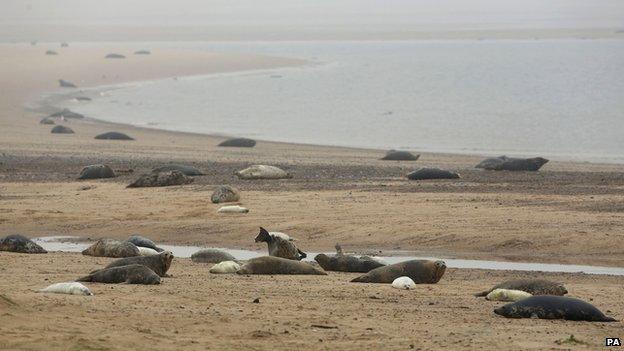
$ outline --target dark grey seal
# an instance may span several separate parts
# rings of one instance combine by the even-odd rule
[[[34,254],[47,253],[47,251],[40,246],[29,239],[23,236],[18,234],[10,235],[0,239],[0,251]]]
[[[240,200],[240,194],[239,190],[233,187],[229,186],[219,186],[213,193],[211,196],[212,203],[236,202]]]
[[[386,153],[386,155],[380,160],[386,160],[407,161],[416,161],[421,156],[419,155],[415,155],[410,152],[406,151],[391,150]]]
[[[60,125],[56,125],[58,126],[53,127],[51,131],[52,134],[74,134],[74,132],[71,128]]]
[[[107,165],[99,164],[94,165],[90,165],[83,168],[78,178],[79,179],[91,179],[110,178],[114,178],[115,174],[112,168]]]
[[[292,241],[286,240],[280,237],[271,235],[269,233],[266,229],[260,227],[260,231],[255,240],[256,243],[261,242],[266,242],[268,246],[269,255],[288,259],[293,260],[301,260],[307,257],[307,255],[296,247]]]
[[[418,260],[412,260],[376,268],[361,276],[350,281],[353,282],[376,283],[391,283],[398,277],[406,276],[410,278],[417,284],[433,284],[438,282],[444,274],[446,266],[444,261]]]
[[[509,159],[508,157],[503,155],[504,156],[495,157],[491,158],[487,158],[483,160],[478,164],[474,167],[477,168],[491,170],[493,170],[499,168],[505,161]]]
[[[217,145],[223,147],[249,147],[247,148],[253,147],[256,145],[256,141],[252,139],[244,138],[235,138],[227,140],[226,140]]]
[[[115,53],[110,53],[106,55],[105,58],[110,59],[123,59],[127,58],[123,55]]]
[[[480,168],[487,170],[494,170],[501,171],[499,170],[516,171],[537,171],[545,164],[550,161],[542,157],[528,158],[525,159],[521,158],[511,158],[504,156],[499,157],[487,159],[483,161],[475,167]]]
[[[475,294],[475,296],[485,296],[495,289],[503,289],[524,291],[533,295],[557,295],[561,296],[568,293],[567,289],[560,283],[542,279],[517,279],[515,280],[508,280],[496,285],[488,290]]]
[[[278,257],[268,256],[264,256],[262,257],[254,258],[250,260],[239,269],[236,273],[239,274],[257,274],[280,275],[284,274],[295,275],[326,275],[327,273],[320,269],[308,263]]]
[[[77,86],[71,82],[61,79],[59,79],[58,82],[60,87],[69,88],[77,88]]]
[[[139,247],[143,247],[150,248],[158,252],[162,252],[165,251],[161,248],[156,246],[155,242],[145,237],[137,235],[131,235],[126,241],[130,242],[134,244]]]
[[[148,50],[139,50],[134,52],[134,55],[149,55],[152,53]]]
[[[89,97],[83,96],[78,96],[74,98],[78,101],[91,101],[93,100]]]
[[[181,185],[188,184],[193,182],[193,178],[189,177],[178,171],[168,171],[165,172],[145,174],[131,184],[127,186],[128,188],[145,187],[159,187]]]
[[[67,42],[63,42],[59,45],[62,47],[69,47],[69,44]]]
[[[79,113],[74,112],[66,108],[64,108],[64,109],[58,112],[52,113],[52,114],[48,116],[54,118],[63,117],[69,119],[83,119],[85,116]]]
[[[114,132],[108,132],[100,134],[96,136],[95,135],[95,139],[102,140],[134,140],[133,138],[123,133],[112,131]]]
[[[49,125],[53,125],[55,124],[54,120],[48,117],[44,117],[46,118],[41,119],[40,124]]]
[[[58,53],[56,51],[52,50],[48,50],[44,53],[47,55],[58,55]]]
[[[158,255],[140,256],[124,258],[114,261],[105,267],[105,269],[114,267],[131,265],[132,264],[138,264],[143,265],[149,268],[161,277],[165,277],[167,272],[171,265],[172,261],[174,257],[172,253],[168,251],[159,253]],[[98,271],[95,271],[90,273],[92,274]]]
[[[411,180],[417,180],[438,179],[457,179],[461,177],[458,173],[446,170],[435,168],[421,168],[408,174],[407,178]]]
[[[152,173],[156,173],[175,170],[180,172],[187,176],[198,176],[205,175],[200,170],[193,166],[188,165],[176,164],[169,164],[157,167],[152,170]]]
[[[191,255],[191,261],[199,263],[219,263],[225,261],[236,261],[235,257],[228,253],[221,250],[215,249],[203,249],[196,252]]]
[[[551,319],[562,319],[576,321],[603,322],[615,322],[615,319],[604,315],[601,311],[591,304],[582,300],[574,298],[559,296],[543,295],[529,297],[520,301],[508,304],[494,310],[494,313],[509,318],[528,318]]]
[[[137,247],[133,244],[129,242],[121,242],[116,240],[106,239],[101,239],[86,249],[82,251],[83,256],[84,255],[99,257],[111,257],[115,258],[130,257],[139,256],[140,253]]]
[[[75,281],[82,282],[113,283],[114,284],[120,283],[135,284],[145,284],[149,285],[156,284],[160,284],[160,277],[156,273],[146,266],[138,264],[129,265],[102,269],[94,272],[84,277],[79,278]]]
[[[326,271],[334,271],[349,272],[366,273],[374,269],[381,267],[385,265],[369,257],[358,257],[350,255],[336,255],[330,256],[322,253],[315,256],[314,260]]]

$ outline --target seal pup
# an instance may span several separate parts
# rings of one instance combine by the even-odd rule
[[[308,263],[271,256],[264,256],[262,257],[254,258],[248,261],[235,273],[240,274],[266,274],[271,275],[275,274],[296,275],[326,275],[327,273],[320,269]]]
[[[266,242],[268,246],[269,255],[288,259],[293,260],[301,260],[308,256],[296,247],[293,242],[284,239],[278,236],[270,235],[268,231],[260,226],[260,231],[255,240],[256,243],[261,242]]]
[[[274,166],[262,165],[252,165],[252,166],[236,172],[235,173],[236,176],[241,179],[251,180],[260,179],[283,179],[292,178],[292,175],[285,171],[279,168]]]
[[[0,251],[3,251],[21,253],[36,254],[47,253],[47,251],[37,244],[24,236],[17,234],[9,235],[3,238],[0,238]]]
[[[230,205],[228,206],[224,206],[220,207],[217,211],[219,213],[248,213],[249,211],[250,210],[246,208],[238,205]]]
[[[219,263],[225,261],[235,261],[236,259],[230,254],[224,251],[216,249],[203,249],[196,252],[191,255],[191,261],[199,263]]]
[[[55,293],[62,294],[79,295],[92,296],[93,294],[89,289],[89,288],[80,283],[76,282],[65,282],[61,283],[56,283],[37,291],[43,293]]]
[[[508,280],[496,285],[488,290],[474,294],[478,297],[485,296],[496,289],[503,289],[524,291],[533,295],[555,295],[562,296],[568,293],[567,289],[562,284],[542,279],[517,279],[515,280]]]
[[[485,298],[490,301],[494,301],[515,302],[527,298],[533,295],[524,291],[519,290],[501,289],[495,289],[487,294]]]
[[[100,239],[82,252],[83,256],[84,255],[99,257],[111,257],[115,258],[139,256],[140,253],[137,247],[133,244],[129,242],[121,242],[116,240],[108,239]]]
[[[187,176],[200,176],[205,174],[195,167],[194,166],[178,164],[168,164],[153,168],[151,173],[157,173],[176,170],[180,172]]]
[[[159,252],[153,249],[145,247],[137,246],[137,247],[139,250],[140,256],[146,256],[157,255]]]
[[[109,178],[113,178],[116,176],[113,170],[110,166],[102,164],[97,164],[93,165],[90,165],[83,168],[78,178],[79,179],[94,179]]]
[[[139,247],[149,248],[154,250],[158,252],[163,252],[164,250],[156,245],[152,240],[142,236],[136,235],[131,235],[126,241],[130,242]]]
[[[234,139],[229,139],[222,142],[218,144],[218,146],[223,147],[245,147],[250,148],[255,146],[256,145],[256,141],[252,139],[244,138],[232,138]]]
[[[94,137],[95,139],[102,140],[133,140],[135,139],[123,133],[112,131],[114,132],[108,132],[100,134]]]
[[[214,266],[210,268],[209,272],[215,274],[222,274],[235,273],[239,270],[241,266],[237,262],[233,261],[224,261],[214,265]]]
[[[236,202],[240,200],[240,194],[239,190],[233,187],[225,185],[227,186],[220,186],[215,190],[211,196],[212,203]]]
[[[461,177],[458,173],[450,171],[437,168],[421,168],[408,174],[407,177],[410,180],[417,180],[438,179],[457,179]]]
[[[56,125],[58,126],[53,127],[51,131],[52,134],[74,134],[74,132],[71,128],[60,125]]]
[[[112,262],[104,268],[106,269],[114,267],[125,266],[134,264],[138,264],[143,265],[149,268],[154,272],[160,276],[165,277],[167,272],[171,265],[172,261],[174,257],[172,253],[168,251],[164,251],[156,255],[144,256],[129,257],[120,259]],[[92,274],[97,271],[93,271]]]
[[[433,284],[438,282],[444,274],[446,267],[445,262],[440,260],[436,261],[426,260],[411,260],[376,268],[361,276],[350,281],[352,282],[375,283],[392,283],[397,277],[406,276],[410,278],[417,284]]]
[[[131,264],[131,265],[111,267],[95,271],[88,275],[77,279],[78,282],[116,283],[139,284],[160,284],[160,277],[156,273],[146,266],[138,264]]]
[[[127,186],[127,188],[148,187],[159,187],[170,186],[183,185],[192,183],[194,179],[185,175],[181,172],[173,170],[174,171],[169,171],[157,173],[144,174],[132,183]]]
[[[406,161],[416,161],[421,156],[419,155],[415,155],[407,151],[391,150],[386,153],[386,155],[380,160],[385,160]]]
[[[529,297],[520,301],[508,304],[494,310],[494,313],[507,318],[529,318],[550,319],[562,319],[576,321],[603,322],[616,322],[614,318],[606,316],[597,308],[591,304],[582,300],[568,297],[547,295]]]
[[[355,272],[360,273],[366,273],[376,268],[384,266],[386,265],[367,256],[359,257],[351,255],[344,255],[340,245],[336,244],[335,248],[338,254],[331,256],[322,253],[315,256],[314,259],[324,270],[329,271]]]
[[[74,83],[61,79],[59,79],[58,82],[59,82],[59,86],[65,88],[77,88],[77,87]]]
[[[397,289],[408,290],[415,289],[416,285],[412,279],[406,276],[402,276],[395,279],[392,283],[392,287]]]

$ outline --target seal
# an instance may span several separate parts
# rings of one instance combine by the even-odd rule
[[[392,283],[392,287],[398,289],[406,290],[410,290],[416,288],[416,285],[412,279],[406,276],[402,276],[395,279]]]
[[[160,284],[160,278],[156,273],[146,266],[137,264],[131,264],[133,265],[120,266],[98,270],[86,276],[77,279],[78,282],[117,283],[140,284],[145,284],[149,285],[154,284]]]
[[[92,98],[85,96],[78,96],[74,98],[78,101],[92,101]]]
[[[198,176],[205,175],[200,170],[193,166],[188,165],[176,164],[169,164],[163,165],[152,169],[152,173],[157,173],[176,170],[180,172],[187,176]]]
[[[497,289],[520,290],[534,295],[557,295],[562,296],[568,293],[567,289],[562,284],[542,279],[517,279],[515,280],[508,280],[496,285],[488,290],[475,294],[476,297],[485,296],[494,290]]]
[[[171,265],[172,261],[174,257],[172,253],[168,251],[164,251],[156,255],[144,256],[129,257],[120,259],[112,262],[104,268],[106,269],[114,267],[125,266],[135,264],[143,265],[149,268],[154,272],[160,276],[165,277],[167,272]],[[97,271],[93,271],[92,274]]]
[[[224,261],[214,265],[214,266],[210,268],[209,272],[215,274],[222,274],[235,273],[239,270],[241,266],[237,262],[231,261]]]
[[[250,210],[246,208],[238,205],[231,205],[229,206],[224,206],[220,207],[217,211],[219,213],[248,213],[249,211]]]
[[[269,256],[262,256],[264,257],[253,258],[243,265],[236,273],[239,274],[247,274],[290,275],[326,275],[327,273],[320,269],[308,263],[291,260],[279,257]]]
[[[397,277],[406,276],[410,278],[417,284],[433,284],[438,282],[444,274],[446,266],[444,261],[418,260],[412,260],[376,268],[365,274],[350,281],[352,282],[375,283],[392,283]]]
[[[106,59],[124,59],[127,58],[123,55],[115,53],[110,53],[105,56]]]
[[[137,246],[137,247],[139,250],[140,256],[145,256],[158,255],[159,252],[153,249],[145,247]]]
[[[227,186],[220,186],[215,190],[211,196],[212,203],[236,202],[240,200],[240,194],[239,190],[233,187],[225,185]]]
[[[245,147],[250,148],[255,146],[256,145],[256,141],[252,139],[244,138],[232,138],[234,139],[229,139],[222,142],[218,144],[218,146],[223,147]]]
[[[59,82],[59,86],[65,88],[77,88],[77,86],[71,82],[61,79],[59,79],[58,82]]]
[[[256,243],[261,242],[266,242],[268,246],[269,255],[288,259],[293,260],[300,260],[308,256],[305,253],[298,249],[292,241],[286,240],[278,236],[271,235],[266,229],[260,227],[260,231],[255,240]]]
[[[324,270],[329,271],[353,272],[362,273],[366,273],[374,269],[381,267],[386,265],[366,256],[362,257],[358,257],[351,255],[344,255],[339,250],[337,255],[330,256],[322,253],[315,256],[314,259]],[[339,248],[338,244],[336,248]]]
[[[407,151],[391,150],[386,153],[386,155],[380,160],[385,160],[406,161],[416,161],[421,156],[419,155],[415,155]]]
[[[132,243],[138,247],[150,248],[158,252],[163,252],[164,250],[156,245],[153,240],[137,235],[131,235],[126,241]]]
[[[86,249],[82,251],[83,256],[84,255],[99,257],[114,257],[114,258],[139,256],[140,253],[137,247],[133,244],[129,242],[121,242],[116,240],[106,239],[101,239]]]
[[[524,159],[522,158],[510,158],[505,156],[501,156],[497,158],[489,158],[484,160],[477,165],[476,168],[481,168],[487,170],[494,170],[501,171],[499,170],[516,171],[537,171],[545,164],[549,162],[549,160],[541,157],[529,158]]]
[[[92,296],[93,294],[89,289],[89,288],[80,283],[76,282],[66,282],[60,283],[53,284],[43,289],[37,291],[43,293],[55,293],[62,294],[79,295]]]
[[[494,313],[507,318],[532,318],[536,317],[540,319],[562,319],[576,321],[603,322],[616,322],[614,318],[606,316],[597,308],[591,304],[582,300],[568,297],[543,295],[544,296],[534,296],[512,303],[503,306],[494,310]]]
[[[0,251],[3,251],[21,253],[36,254],[47,253],[47,251],[40,246],[24,236],[17,234],[9,235],[3,238],[0,238]]]
[[[164,172],[156,173],[145,174],[141,176],[135,181],[127,186],[127,188],[148,187],[159,187],[170,186],[183,185],[192,183],[194,179],[183,174],[183,173],[173,170],[175,171],[168,171]]]
[[[139,50],[134,52],[134,55],[149,55],[152,53],[148,50]]]
[[[108,132],[100,134],[94,137],[95,139],[102,140],[133,140],[135,139],[123,133],[119,132],[113,132],[115,131],[111,132]]]
[[[477,168],[489,170],[493,170],[496,169],[502,165],[505,161],[509,159],[508,157],[503,155],[504,156],[495,157],[491,158],[487,158],[483,160],[478,164],[474,167]]]
[[[421,168],[408,174],[407,177],[410,180],[417,180],[438,179],[457,179],[461,177],[458,173],[450,171],[437,168]]]
[[[486,300],[493,301],[503,301],[508,302],[510,301],[515,302],[532,296],[532,294],[520,290],[500,289],[495,289],[486,295]]]
[[[74,112],[66,108],[65,108],[60,111],[50,114],[49,117],[54,118],[59,118],[61,117],[67,119],[83,119],[85,116],[79,113]]]
[[[48,50],[44,53],[47,55],[58,55],[58,53],[56,51],[52,50]]]
[[[54,120],[49,117],[44,117],[44,118],[40,120],[40,124],[47,125],[53,125],[55,124]]]
[[[53,127],[51,131],[52,134],[74,134],[74,132],[71,128],[60,125],[56,125],[58,126]]]
[[[279,168],[274,166],[262,165],[253,165],[249,167],[239,171],[235,172],[235,175],[241,179],[251,180],[258,179],[283,179],[292,178],[292,175],[285,171]]]
[[[216,249],[203,249],[196,252],[191,255],[191,261],[199,263],[219,263],[225,261],[235,261],[236,259],[230,254],[224,251]]]
[[[93,165],[90,165],[83,168],[78,178],[79,179],[93,179],[110,178],[114,178],[115,174],[113,170],[110,166],[102,164],[97,164]]]

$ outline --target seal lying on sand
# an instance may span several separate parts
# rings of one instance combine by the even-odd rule
[[[561,296],[567,294],[568,292],[562,284],[542,279],[518,279],[516,280],[509,280],[496,285],[488,290],[475,294],[476,297],[485,296],[496,289],[503,289],[524,291],[533,295],[557,295]]]
[[[108,132],[100,134],[96,136],[95,135],[95,139],[102,140],[133,140],[135,139],[123,133],[112,131],[114,132]]]
[[[120,54],[114,53],[110,53],[105,56],[106,59],[124,59],[125,57],[125,56]]]
[[[529,158],[525,159],[519,158],[511,158],[504,156],[496,158],[490,158],[483,161],[474,167],[489,170],[525,171],[537,171],[545,164],[550,161],[546,159],[541,157]]]
[[[68,81],[61,79],[59,79],[58,82],[60,87],[69,88],[76,88],[78,87],[74,84]]]
[[[219,263],[225,261],[235,261],[236,259],[230,254],[224,251],[216,249],[203,249],[196,252],[191,255],[191,259],[193,262],[204,263]]]
[[[545,296],[535,296],[529,297],[520,301],[508,304],[494,310],[494,313],[509,318],[532,318],[536,317],[542,319],[561,319],[577,321],[604,322],[612,322],[616,321],[614,318],[605,316],[601,311],[591,304],[579,299],[559,296]]]
[[[157,274],[163,278],[171,265],[172,261],[174,257],[172,253],[168,251],[160,253],[156,255],[146,256],[141,256],[124,258],[114,261],[105,267],[105,269],[114,267],[125,266],[134,264],[138,264],[143,265],[149,268]],[[93,271],[92,274],[97,271]]]
[[[406,276],[410,278],[417,284],[433,284],[438,282],[445,272],[446,266],[444,261],[416,260],[411,260],[377,268],[372,270],[366,274],[351,280],[351,282],[376,283],[392,283],[397,277]]]
[[[52,134],[74,134],[74,132],[71,128],[60,125],[56,125],[58,126],[53,127],[51,131]]]
[[[461,177],[458,173],[446,170],[435,168],[421,168],[408,174],[407,177],[410,180],[417,180],[438,179],[457,179]]]
[[[416,161],[421,156],[419,155],[415,155],[410,152],[406,151],[391,150],[386,153],[386,155],[380,160],[391,160],[402,161],[400,160],[407,161]]]
[[[200,170],[193,166],[188,165],[176,164],[169,164],[157,167],[152,170],[152,173],[157,173],[162,172],[171,171],[175,170],[180,172],[187,176],[198,176],[205,175]]]
[[[43,293],[55,293],[62,294],[79,295],[92,296],[93,294],[87,287],[80,283],[76,282],[66,282],[60,283],[53,284],[45,288],[37,291]]]
[[[408,290],[415,289],[416,285],[412,279],[408,277],[404,276],[395,279],[392,283],[392,287],[397,289]]]
[[[115,283],[142,284],[160,284],[160,278],[156,273],[146,266],[137,264],[107,268],[96,271],[87,276],[77,279],[77,281],[82,282]]]
[[[143,187],[161,187],[168,186],[183,185],[192,183],[194,179],[183,174],[183,173],[173,170],[175,171],[169,171],[157,173],[144,174],[138,179],[126,187],[128,188]]]
[[[286,240],[278,236],[270,235],[268,231],[260,226],[260,232],[256,237],[254,242],[266,242],[268,246],[269,255],[288,259],[293,260],[300,260],[308,256],[296,247],[292,241]]]
[[[164,250],[163,249],[158,247],[152,240],[138,235],[131,235],[126,241],[130,242],[137,246],[138,247],[143,247],[152,249],[158,252],[163,252]]]
[[[91,179],[110,178],[114,178],[115,174],[111,167],[107,165],[99,164],[90,165],[83,168],[78,178],[79,179]]]
[[[236,202],[240,200],[240,192],[236,188],[229,186],[219,186],[213,193],[211,196],[211,200],[213,203]]]
[[[509,159],[508,157],[503,155],[504,156],[495,157],[491,158],[487,158],[483,160],[478,164],[474,167],[477,168],[489,170],[494,170],[499,168],[505,161]]]
[[[46,117],[40,120],[40,124],[47,125],[53,125],[55,124],[54,120],[48,117]]]
[[[116,240],[106,239],[101,239],[86,249],[82,251],[83,256],[84,255],[100,257],[115,257],[113,258],[130,257],[139,256],[140,253],[137,247],[133,244],[129,242],[121,242]]]
[[[532,296],[532,294],[520,290],[500,289],[495,289],[486,295],[486,300],[493,301],[504,301],[508,302],[510,301],[515,302]]]
[[[40,246],[29,239],[23,236],[18,234],[10,235],[0,239],[0,251],[35,254],[44,253],[48,252]]]
[[[149,55],[152,53],[148,50],[139,50],[134,52],[134,55]]]
[[[238,205],[231,205],[229,206],[224,206],[220,207],[217,211],[219,213],[248,213],[249,211],[250,210],[246,208]]]
[[[68,119],[83,119],[85,116],[79,113],[74,112],[66,108],[62,110],[51,114],[48,116],[52,118],[57,118],[62,117]]]
[[[327,273],[320,269],[308,263],[291,260],[279,257],[267,256],[251,259],[237,271],[237,274],[280,274],[303,275],[326,275]]]
[[[58,53],[56,51],[52,50],[48,50],[44,53],[47,55],[58,55]]]
[[[209,272],[215,274],[222,274],[233,273],[237,272],[240,268],[241,266],[237,262],[231,261],[224,261],[217,264],[210,268]]]
[[[256,141],[252,139],[244,138],[236,138],[232,139],[226,140],[217,145],[223,147],[253,147],[256,145]]]
[[[376,268],[384,266],[384,264],[366,256],[362,257],[358,257],[350,255],[343,255],[340,249],[337,255],[330,256],[322,253],[315,256],[314,259],[324,270],[329,271],[355,272],[362,273],[366,273]],[[339,246],[336,245],[338,251]]]
[[[253,165],[249,167],[234,173],[241,179],[246,179],[250,180],[255,179],[279,179],[292,178],[292,175],[285,171],[279,168],[274,166],[262,165]]]

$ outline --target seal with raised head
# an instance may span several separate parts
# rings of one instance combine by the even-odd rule
[[[240,200],[240,194],[239,190],[233,187],[225,185],[226,186],[220,186],[215,190],[211,196],[212,203],[236,202]]]
[[[343,255],[340,250],[338,254],[330,256],[322,253],[315,256],[314,259],[324,270],[329,271],[355,272],[360,273],[366,273],[374,269],[381,267],[385,265],[369,257],[358,257],[351,255]]]
[[[153,168],[151,173],[157,173],[162,172],[171,171],[175,170],[180,172],[187,176],[200,176],[205,174],[195,167],[194,166],[178,164],[168,164]]]
[[[71,128],[60,125],[56,125],[58,126],[53,127],[51,131],[52,134],[74,134],[74,132]]]
[[[3,238],[0,238],[0,251],[34,254],[47,253],[47,251],[37,244],[31,240],[22,235],[15,234],[13,235],[9,235]]]
[[[582,300],[568,297],[547,295],[529,297],[513,303],[508,304],[494,310],[494,313],[507,318],[528,318],[551,319],[562,319],[576,321],[603,322],[612,322],[616,321],[614,318],[606,316],[597,308],[591,304]]]
[[[110,178],[114,178],[115,174],[113,170],[110,166],[102,164],[97,164],[93,165],[90,165],[83,168],[78,178],[79,179],[93,179]]]
[[[145,174],[141,176],[135,181],[127,186],[127,188],[146,187],[159,187],[170,186],[183,185],[192,183],[194,179],[185,175],[181,172],[173,170],[174,171],[168,171],[156,173]]]
[[[143,265],[149,268],[157,274],[162,277],[166,276],[166,273],[170,267],[174,257],[172,253],[168,251],[164,251],[156,255],[144,256],[129,257],[120,259],[112,262],[104,268],[109,268],[121,266],[125,266],[133,264],[138,264]]]
[[[393,150],[389,150],[386,154],[381,160],[385,160],[406,161],[416,161],[421,156],[419,155],[415,155],[408,151]]]
[[[376,283],[391,283],[397,278],[404,276],[411,278],[417,284],[433,284],[438,282],[444,274],[446,267],[445,262],[440,260],[436,261],[428,260],[411,260],[377,268],[370,271],[368,273],[351,280],[351,282]]]
[[[256,179],[281,179],[292,178],[292,175],[285,171],[279,168],[274,166],[262,165],[253,165],[249,167],[239,171],[235,172],[235,175],[241,179],[253,180]]]
[[[256,145],[256,141],[252,139],[244,138],[232,138],[234,139],[229,139],[222,142],[218,144],[218,146],[223,147],[245,147],[250,148],[255,146]]]
[[[140,284],[160,284],[160,277],[156,273],[146,266],[138,264],[130,264],[132,265],[119,266],[98,270],[86,276],[77,279],[76,281],[83,282],[111,283],[115,284],[117,283]]]
[[[447,170],[443,170],[438,168],[421,168],[408,174],[407,177],[410,180],[418,180],[439,179],[457,179],[461,177],[458,173]]]
[[[293,260],[300,260],[308,256],[305,253],[298,249],[292,241],[286,240],[278,236],[272,235],[264,228],[260,227],[260,231],[255,240],[256,243],[261,242],[266,242],[268,246],[269,255],[288,259]]]
[[[254,258],[248,261],[237,271],[237,274],[252,274],[283,275],[326,275],[327,273],[320,269],[308,263],[271,256],[264,256],[262,257]]]
[[[131,235],[126,241],[130,242],[137,246],[138,247],[143,247],[152,249],[158,252],[163,252],[164,250],[156,245],[155,242],[148,238],[142,236],[136,235]]]
[[[100,134],[94,137],[95,139],[102,140],[133,140],[135,139],[125,134],[120,132],[116,132],[112,131],[113,132],[108,132]]]
[[[139,256],[140,254],[139,250],[135,245],[131,243],[126,241],[122,242],[116,240],[108,239],[101,239],[86,249],[82,251],[83,256],[84,255],[100,257],[111,257],[115,258],[130,257]]]
[[[513,280],[508,280],[496,285],[492,288],[476,294],[474,296],[485,296],[496,289],[503,289],[524,291],[533,295],[557,295],[561,296],[568,293],[567,289],[562,284],[542,279],[517,279]]]
[[[219,263],[225,261],[235,261],[236,259],[230,254],[224,251],[216,249],[203,249],[196,252],[191,255],[191,259],[193,262],[204,263]]]

